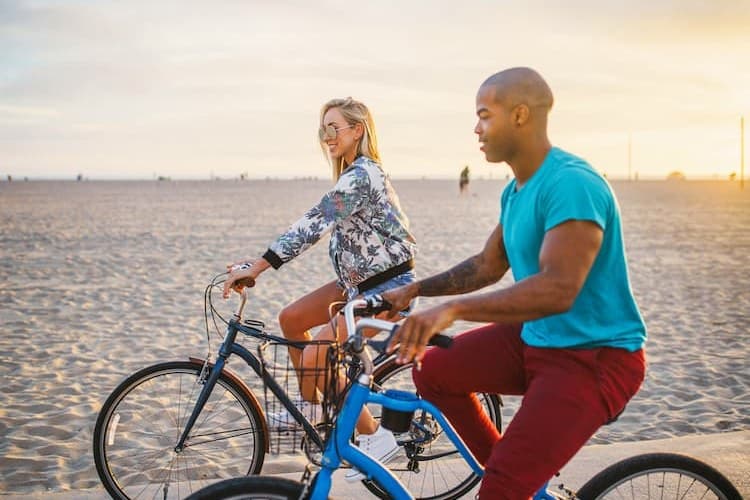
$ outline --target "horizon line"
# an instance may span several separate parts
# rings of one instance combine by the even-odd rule
[[[213,182],[303,181],[327,181],[331,179],[320,176],[286,176],[240,177],[224,177],[218,176],[208,177],[174,177],[170,176],[144,177],[110,177],[44,176],[26,176],[20,177],[10,176],[11,181],[6,177],[0,178],[0,183],[51,181],[75,182]],[[607,180],[636,182],[647,181],[710,181],[739,182],[743,179],[739,176],[713,174],[709,175],[688,176],[678,179],[671,178],[667,175],[655,176],[657,175],[640,176],[636,178],[630,178],[626,175],[611,176],[603,174]],[[452,176],[391,176],[392,180],[423,180],[446,181],[458,181]],[[471,181],[505,181],[513,179],[513,175],[493,176],[480,175],[472,178]]]

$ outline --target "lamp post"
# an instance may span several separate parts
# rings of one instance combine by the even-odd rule
[[[741,125],[740,150],[740,189],[743,190],[744,188],[744,116],[741,116],[740,125]]]
[[[631,174],[632,166],[632,134],[629,134],[628,137],[628,181],[632,180]]]

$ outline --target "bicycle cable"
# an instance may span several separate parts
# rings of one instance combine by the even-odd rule
[[[226,325],[228,322],[219,312],[214,305],[212,292],[214,288],[217,288],[227,280],[219,278],[227,275],[229,273],[225,272],[214,276],[204,290],[204,316],[206,335],[208,347],[207,360],[211,355],[211,328],[209,324],[209,315],[213,324],[213,328],[220,337],[223,338],[217,319]]]

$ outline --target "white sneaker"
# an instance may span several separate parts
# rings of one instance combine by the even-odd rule
[[[383,464],[387,463],[395,457],[399,449],[397,442],[392,432],[386,429],[380,425],[374,434],[369,435],[361,434],[359,438],[359,448],[364,452]],[[365,475],[354,468],[346,473],[345,478],[346,482],[356,482],[365,479]]]
[[[274,428],[293,428],[301,426],[299,422],[290,414],[288,410],[284,409],[282,411],[268,414],[267,418],[270,426]],[[318,423],[322,418],[322,404],[299,400],[294,403],[299,411],[314,425]]]

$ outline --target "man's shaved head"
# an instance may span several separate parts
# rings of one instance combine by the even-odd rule
[[[553,97],[551,89],[541,75],[532,69],[524,67],[516,67],[501,71],[487,78],[479,88],[484,89],[494,89],[495,100],[508,108],[523,104],[527,105],[532,110],[544,110],[546,115],[553,105]]]
[[[517,179],[524,176],[524,171],[531,170],[530,164],[537,168],[551,147],[547,134],[548,115],[553,103],[552,91],[542,77],[534,70],[524,67],[516,67],[501,71],[491,76],[484,81],[477,92],[476,105],[477,124],[474,130],[482,144],[481,150],[485,152],[485,158],[492,163],[506,162],[513,168]]]

